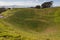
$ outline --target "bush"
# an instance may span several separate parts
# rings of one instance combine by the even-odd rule
[[[50,8],[52,6],[53,2],[54,1],[49,1],[51,2],[45,2],[40,6],[43,8]]]
[[[40,9],[41,8],[40,5],[36,5],[36,7],[34,7]]]
[[[5,11],[7,10],[4,8],[0,8],[0,13],[4,12]]]

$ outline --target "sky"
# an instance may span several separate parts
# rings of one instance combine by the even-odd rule
[[[46,2],[51,1],[53,1],[53,3],[54,1],[53,6],[60,6],[60,0],[0,0],[0,4],[1,6],[6,5],[4,6],[9,5],[17,5],[26,6],[30,6],[41,5],[42,3],[48,1]]]

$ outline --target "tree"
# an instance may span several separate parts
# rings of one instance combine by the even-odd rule
[[[0,8],[0,13],[4,12],[5,11],[7,10],[4,8]]]
[[[52,7],[53,3],[53,1],[49,1],[51,2],[45,2],[40,6],[43,8],[48,8]]]
[[[36,7],[34,7],[40,9],[41,8],[40,5],[36,5]]]

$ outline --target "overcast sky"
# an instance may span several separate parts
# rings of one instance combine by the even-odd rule
[[[28,6],[34,6],[38,4],[41,5],[43,2],[48,1],[54,1],[54,6],[60,6],[60,0],[0,0],[0,5],[17,5]]]

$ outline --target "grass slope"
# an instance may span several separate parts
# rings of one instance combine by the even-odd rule
[[[1,32],[0,35],[1,33],[1,38],[0,39],[3,40],[3,39],[6,40],[49,40],[47,39],[54,40],[60,40],[60,8],[59,7],[57,8],[52,8],[38,9],[29,9],[31,8],[23,9],[17,9],[9,10],[5,12],[4,12],[1,14],[5,17],[3,18],[1,18],[0,21],[0,28]]]

